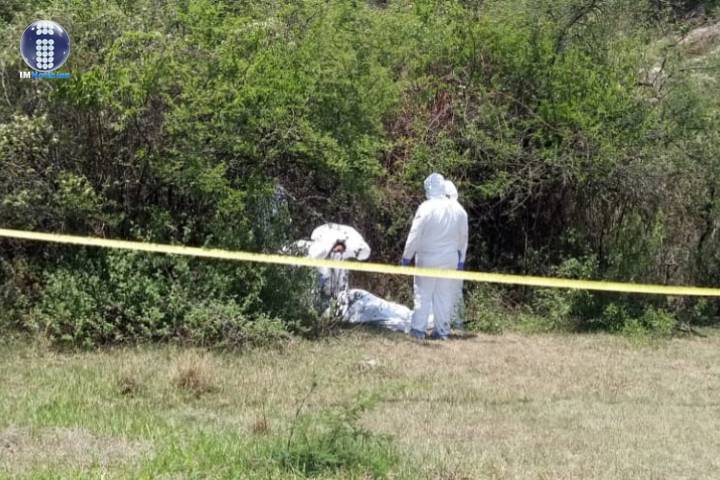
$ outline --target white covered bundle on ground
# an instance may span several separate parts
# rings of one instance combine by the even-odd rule
[[[393,331],[407,333],[410,329],[412,310],[405,306],[394,302],[387,301],[365,290],[359,289],[351,289],[342,293],[338,299],[341,310],[341,316],[343,321],[354,324],[369,324],[389,329]]]

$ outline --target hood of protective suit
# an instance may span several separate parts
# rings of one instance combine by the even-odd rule
[[[425,179],[424,183],[424,187],[427,199],[439,198],[443,198],[446,196],[445,187],[445,179],[441,174],[437,173],[433,173]]]
[[[460,204],[447,198],[445,191],[445,182],[433,184],[432,175],[425,184],[430,187],[429,199],[423,202],[416,211],[403,253],[403,259],[410,260],[417,256],[415,265],[448,268],[454,267],[458,263],[464,263],[467,246],[468,231],[467,214]]]
[[[369,257],[371,250],[360,233],[350,226],[332,223],[327,223],[316,228],[311,235],[311,245],[309,246],[308,255],[313,258],[328,258],[334,246],[339,242],[345,244],[345,250],[340,256],[342,260],[347,260],[351,259],[363,261]]]
[[[452,181],[448,180],[446,180],[445,185],[445,192],[446,196],[452,200],[458,200],[458,192],[456,187]]]

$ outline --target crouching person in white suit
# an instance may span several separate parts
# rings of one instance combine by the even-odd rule
[[[365,261],[369,256],[371,251],[369,246],[357,230],[349,226],[331,223],[318,226],[311,234],[311,240],[308,244],[307,253],[310,258],[340,260],[354,260]],[[342,295],[346,295],[349,288],[349,272],[345,269],[320,267],[318,271],[319,275],[319,310],[325,313],[335,299],[336,302]]]
[[[408,333],[410,329],[412,310],[403,305],[386,300],[365,290],[349,288],[349,279],[348,270],[332,268],[318,268],[319,287],[314,294],[318,303],[317,308],[321,314],[336,316],[346,323],[372,325],[398,332]],[[316,227],[311,236],[312,240],[298,240],[291,248],[285,249],[285,253],[299,252],[313,258],[326,259],[364,261],[370,256],[370,248],[361,235],[354,228],[344,225],[330,223]]]

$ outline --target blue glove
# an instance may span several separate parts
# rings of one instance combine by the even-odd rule
[[[458,262],[457,266],[457,270],[460,271],[464,270],[464,262]]]
[[[403,258],[402,258],[401,262],[401,266],[409,266],[411,262],[411,259]]]

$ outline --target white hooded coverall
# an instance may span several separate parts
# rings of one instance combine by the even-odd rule
[[[468,229],[467,216],[459,203],[446,198],[445,181],[442,175],[433,172],[425,181],[424,185],[427,199],[418,208],[407,239],[403,255],[404,263],[415,257],[416,266],[429,268],[456,269],[460,263],[464,264],[468,239]],[[414,277],[414,308],[411,325],[411,333],[416,336],[425,336],[429,313],[434,313],[434,335],[445,339],[451,330],[449,325],[457,295],[457,284],[455,280],[427,277]]]
[[[456,296],[452,310],[451,322],[452,328],[463,329],[463,280],[452,280],[455,284],[456,292]],[[446,196],[452,201],[458,202],[458,204],[462,210],[465,217],[467,220],[467,214],[459,203],[458,199],[459,197],[457,188],[452,181],[446,179],[445,188]]]
[[[319,259],[348,260],[352,259],[363,261],[367,259],[372,251],[360,233],[352,227],[334,223],[327,223],[316,228],[311,235],[311,240],[308,244],[308,256]],[[342,269],[322,267],[318,268],[323,308],[333,299],[337,299],[341,292],[347,292],[349,287],[348,280],[348,270]],[[344,252],[333,252],[333,248],[340,242],[345,246]]]

